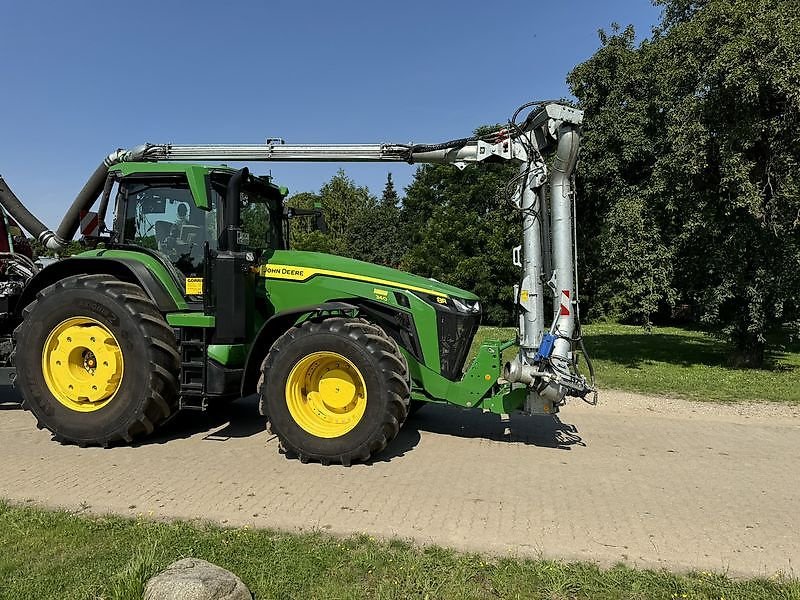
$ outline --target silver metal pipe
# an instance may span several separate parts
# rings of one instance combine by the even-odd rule
[[[492,146],[488,144],[471,143],[462,147],[422,152],[413,152],[409,161],[410,163],[447,164],[472,163],[483,159],[479,153],[480,148],[486,149]]]
[[[575,271],[573,259],[573,213],[572,206],[573,198],[571,178],[576,166],[581,133],[576,125],[563,124],[559,127],[557,148],[552,167],[550,203],[551,214],[552,258],[555,276],[555,322],[554,333],[558,338],[555,343],[552,357],[555,363],[569,364],[572,360],[572,340],[575,329]]]
[[[523,228],[522,260],[523,278],[519,288],[519,296],[517,300],[521,308],[520,321],[520,354],[530,360],[539,346],[543,332],[546,327],[544,316],[543,266],[541,216],[542,212],[541,194],[537,193],[542,189],[541,183],[535,180],[542,175],[538,173],[531,173],[529,164],[522,164],[520,168],[522,178],[520,207],[522,212]]]
[[[470,143],[461,147],[415,152],[410,145],[388,144],[252,144],[233,145],[221,144],[197,145],[182,145],[162,144],[148,146],[145,155],[148,160],[193,161],[199,160],[240,162],[255,161],[298,162],[397,162],[450,164],[462,162],[475,162],[484,158],[479,153],[479,143]],[[480,144],[487,156],[492,153],[490,144]]]
[[[540,215],[539,222],[541,226],[542,250],[542,267],[544,279],[548,279],[553,270],[551,252],[550,219],[550,215],[549,204],[547,200],[547,193],[546,186],[542,185],[536,191],[539,197]]]
[[[264,161],[341,162],[408,161],[410,150],[409,146],[381,144],[259,144],[226,145],[222,144],[196,145],[174,145],[169,144],[152,146],[148,150],[148,157],[155,160],[170,160],[174,161],[195,160]]]

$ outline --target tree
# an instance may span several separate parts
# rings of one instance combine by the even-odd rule
[[[337,239],[329,233],[323,233],[314,229],[314,221],[307,217],[297,217],[290,222],[290,245],[293,249],[327,253],[335,253],[341,249]],[[308,192],[302,192],[288,198],[287,205],[295,208],[312,209],[322,202],[319,194]],[[323,214],[329,223],[329,212],[323,207]]]
[[[595,55],[572,72],[568,80],[585,113],[581,159],[578,171],[577,235],[583,285],[582,294],[589,317],[602,316],[647,324],[662,303],[674,303],[676,291],[672,288],[674,252],[668,240],[670,217],[661,211],[659,182],[652,179],[653,166],[659,149],[663,125],[651,75],[653,67],[646,42],[639,48],[635,48],[635,32],[631,26],[622,31],[615,24],[610,35],[600,32],[602,47]]]
[[[397,266],[405,250],[399,231],[399,213],[398,198],[390,175],[381,201],[370,194],[366,187],[356,185],[341,169],[334,177],[321,188],[319,194],[305,193],[297,194],[289,199],[289,205],[301,208],[311,208],[320,203],[330,231],[325,234],[315,230],[310,219],[297,218],[292,225],[292,246],[298,249],[325,252],[391,266]]]
[[[398,267],[407,249],[402,234],[400,224],[400,216],[399,197],[394,187],[391,174],[389,172],[382,196],[378,201],[367,207],[360,213],[353,216],[353,230],[358,234],[352,239],[351,246],[353,254],[366,261],[393,267]]]
[[[399,198],[394,185],[391,172],[387,173],[387,181],[384,188],[380,202],[382,205],[397,208],[399,204]]]
[[[517,211],[513,210],[499,193],[517,170],[511,165],[485,165],[468,167],[462,171],[447,165],[424,165],[418,169],[411,184],[407,189],[401,213],[409,249],[403,261],[404,269],[478,293],[484,302],[485,323],[511,325],[514,310],[513,285],[519,281],[519,270],[511,264],[511,249],[521,239],[521,220]]]
[[[57,251],[46,248],[44,245],[35,238],[27,238],[35,257],[66,258],[84,251],[86,248],[77,240],[72,240],[67,243],[66,247]]]
[[[583,192],[582,220],[594,223],[595,239],[584,230],[584,261],[591,273],[596,306],[632,308],[644,292],[629,281],[637,275],[637,263],[654,264],[654,289],[662,302],[684,301],[693,305],[702,323],[731,340],[736,364],[761,365],[768,335],[789,323],[796,328],[800,301],[800,135],[800,14],[795,3],[778,0],[656,0],[664,9],[662,22],[649,39],[635,47],[632,28],[601,35],[601,50],[571,73],[568,81],[586,112],[585,142],[580,176]],[[613,292],[597,283],[617,273],[630,274]],[[625,252],[626,245],[644,252]]]

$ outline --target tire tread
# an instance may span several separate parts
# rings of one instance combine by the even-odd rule
[[[280,450],[289,458],[297,458],[303,463],[314,460],[326,465],[333,463],[349,466],[356,462],[364,462],[382,451],[397,435],[408,415],[410,399],[410,387],[407,362],[397,343],[378,326],[361,318],[330,317],[308,320],[291,328],[276,341],[263,361],[257,391],[261,397],[259,407],[262,415],[268,416],[265,386],[268,374],[282,353],[282,347],[301,336],[325,333],[336,333],[346,335],[366,349],[380,368],[379,373],[389,390],[387,408],[379,425],[368,440],[351,451],[330,456],[311,453],[297,447],[279,431],[272,429],[272,433],[278,436]]]
[[[59,433],[53,432],[54,439],[64,444],[108,447],[119,442],[131,443],[136,437],[148,435],[176,411],[178,402],[178,381],[176,376],[181,361],[174,334],[158,310],[142,289],[137,285],[119,280],[109,275],[94,274],[68,277],[44,288],[23,311],[23,321],[14,331],[15,345],[24,338],[27,321],[35,315],[37,305],[42,299],[66,289],[93,289],[115,299],[122,309],[127,311],[135,320],[147,344],[150,358],[151,385],[146,397],[137,409],[129,412],[115,426],[112,432],[89,440],[72,440]],[[23,399],[23,408],[33,412],[27,399]],[[37,414],[37,426],[45,426]]]

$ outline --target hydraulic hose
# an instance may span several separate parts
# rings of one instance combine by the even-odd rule
[[[79,228],[81,212],[90,209],[104,188],[110,167],[121,162],[135,160],[145,153],[139,147],[129,151],[120,149],[108,155],[96,169],[76,197],[65,214],[55,233],[46,243],[49,248],[54,249],[63,248],[73,237]]]
[[[14,219],[21,227],[30,233],[33,237],[38,238],[44,233],[48,231],[47,227],[32,214],[27,209],[9,187],[1,175],[0,177],[0,204]]]
[[[476,136],[458,139],[435,144],[415,144],[410,147],[410,154],[416,153],[431,152],[441,150],[459,149],[470,143],[479,140]]]
[[[68,244],[79,228],[81,211],[90,209],[104,188],[110,167],[118,163],[146,159],[151,147],[145,144],[129,150],[118,149],[107,156],[94,172],[73,201],[55,232],[49,229],[27,209],[10,189],[0,176],[0,203],[20,225],[47,248],[51,250],[61,250]]]

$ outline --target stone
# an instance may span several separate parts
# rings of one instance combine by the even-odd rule
[[[149,580],[145,586],[144,600],[252,600],[253,596],[241,579],[234,574],[218,566],[203,560],[194,558],[185,558],[171,564],[163,571]]]

